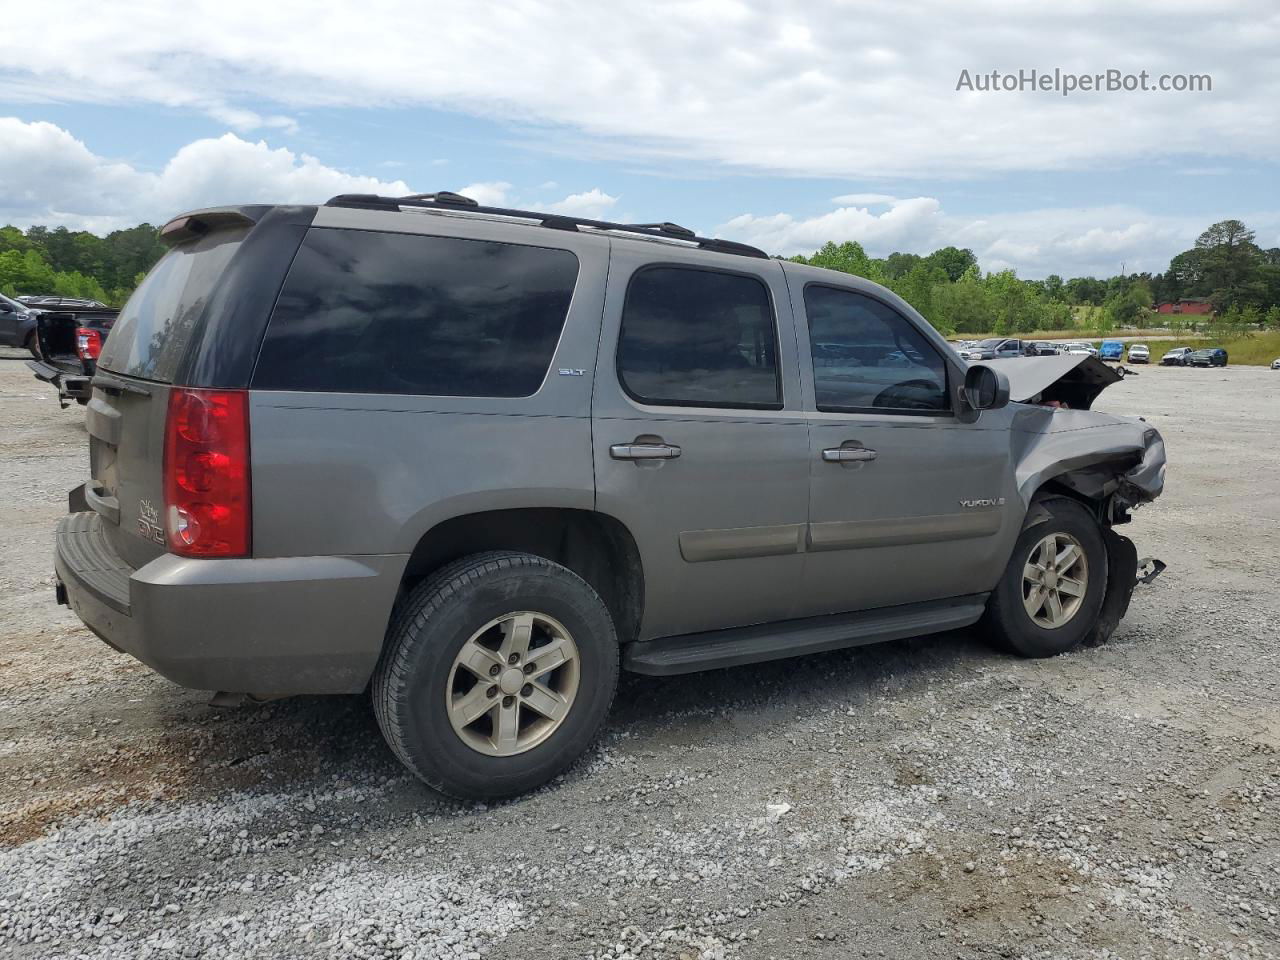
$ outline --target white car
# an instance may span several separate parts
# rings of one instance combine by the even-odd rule
[[[1132,344],[1128,349],[1128,360],[1132,363],[1141,363],[1145,364],[1150,362],[1150,352],[1148,346],[1143,344]]]
[[[1098,349],[1086,343],[1080,342],[1070,342],[1062,345],[1061,352],[1067,354],[1075,355],[1086,354],[1094,357],[1098,357]]]
[[[1280,357],[1272,361],[1271,368],[1273,370],[1280,370]]]

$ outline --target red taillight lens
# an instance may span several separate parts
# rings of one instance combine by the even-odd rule
[[[100,355],[102,346],[102,338],[99,331],[86,328],[77,328],[76,333],[77,353],[81,360],[97,360]]]
[[[164,475],[167,536],[170,550],[179,555],[198,557],[247,556],[250,550],[250,497],[248,401],[246,391],[199,390],[174,387],[169,394],[164,457]]]

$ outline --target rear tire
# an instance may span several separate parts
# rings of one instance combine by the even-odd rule
[[[618,641],[609,612],[592,587],[567,568],[538,556],[509,552],[490,552],[465,557],[439,570],[412,590],[394,612],[383,655],[373,678],[372,697],[378,723],[393,752],[413,773],[436,791],[463,800],[497,799],[526,792],[548,782],[578,759],[598,734],[614,697],[619,669]]]
[[[982,624],[989,637],[1000,646],[1025,657],[1040,658],[1062,654],[1080,645],[1095,627],[1107,592],[1108,556],[1101,529],[1093,516],[1078,501],[1056,496],[1038,502],[1051,516],[1021,532],[1003,576],[989,599]]]

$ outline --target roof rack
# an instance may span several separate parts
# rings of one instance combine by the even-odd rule
[[[583,228],[602,231],[620,232],[667,240],[683,241],[709,251],[756,258],[768,259],[769,255],[760,249],[738,242],[697,236],[691,229],[670,222],[627,224],[532,211],[480,205],[475,199],[455,193],[442,191],[428,194],[417,194],[401,197],[388,197],[372,194],[342,194],[329,199],[324,206],[385,210],[398,210],[404,207],[442,210],[507,217],[533,221],[544,228],[573,231]]]

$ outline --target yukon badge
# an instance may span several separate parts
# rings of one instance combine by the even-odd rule
[[[964,508],[997,507],[1005,505],[1006,500],[1003,496],[995,499],[990,498],[974,499],[963,499],[959,500],[960,505]]]

